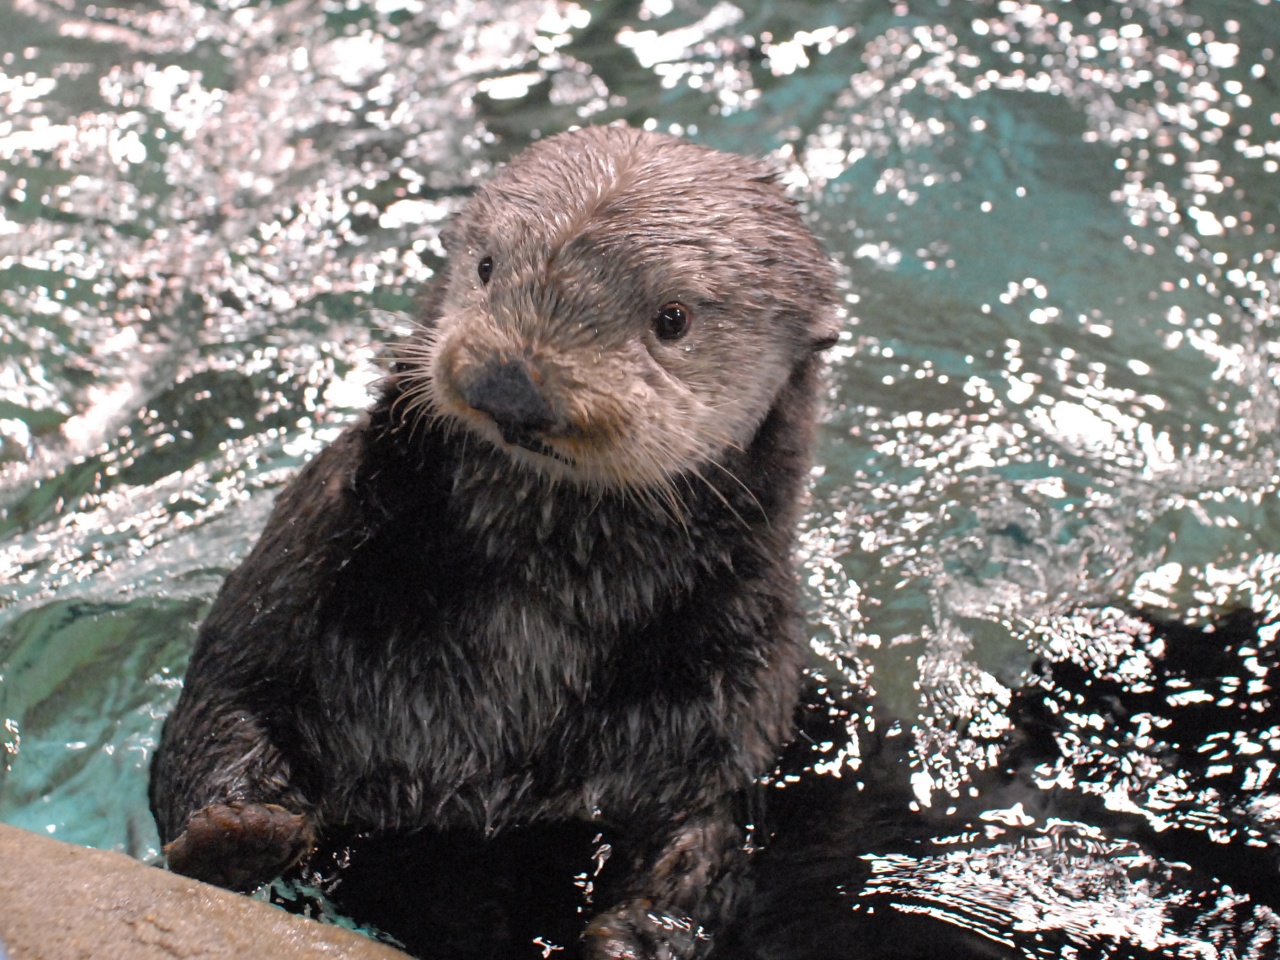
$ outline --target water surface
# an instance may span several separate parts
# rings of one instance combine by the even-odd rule
[[[1171,956],[1264,956],[1272,909],[1200,879],[1199,926],[1170,924],[1184,849],[1153,850],[1157,834],[1275,853],[1277,745],[1268,683],[1275,631],[1218,666],[1238,682],[1164,670],[1165,645],[1120,611],[1132,605],[1196,624],[1238,607],[1280,616],[1278,245],[1280,120],[1277,8],[1265,0],[817,2],[313,2],[20,0],[0,11],[0,741],[0,819],[72,841],[154,856],[157,842],[145,804],[146,767],[164,714],[176,698],[194,629],[223,576],[250,547],[281,484],[366,404],[381,345],[408,327],[416,295],[440,266],[439,227],[481,178],[532,140],[578,124],[622,121],[776,159],[844,271],[848,318],[834,361],[802,556],[815,645],[833,682],[869,690],[899,726],[916,809],[1014,836],[978,870],[970,847],[877,860],[862,899],[906,903],[968,927],[1002,904],[982,936],[1008,943],[1020,904],[1045,904],[1025,928],[1103,944],[1110,928]],[[983,782],[1039,659],[1167,693],[1145,729],[1110,743],[1101,702],[1058,711],[1063,759],[1042,771],[1046,798],[1102,797],[1101,809],[1148,824],[1151,836],[1120,838],[1114,825],[1007,810]],[[1161,733],[1199,692],[1215,705],[1201,743],[1227,775],[1170,755]],[[1205,919],[1224,907],[1257,918],[1253,932]],[[1053,886],[1039,874],[1095,879],[1088,895]],[[834,756],[824,769],[858,775],[854,758]],[[1021,887],[996,894],[991,878],[1018,873]]]

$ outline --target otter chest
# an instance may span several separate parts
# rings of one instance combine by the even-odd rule
[[[348,660],[349,677],[331,671],[316,678],[325,722],[311,725],[315,757],[341,760],[325,772],[324,806],[335,818],[377,829],[401,829],[424,825],[492,828],[549,814],[589,816],[588,801],[575,799],[566,750],[580,739],[597,661],[589,638],[569,628],[539,604],[507,594],[498,603],[445,606],[421,636],[395,638],[382,662]]]

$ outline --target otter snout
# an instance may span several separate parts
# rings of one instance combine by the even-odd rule
[[[560,422],[536,385],[526,362],[498,359],[485,364],[475,378],[461,390],[462,398],[469,406],[492,417],[506,442],[525,447],[536,447],[542,445],[536,435],[553,427]]]

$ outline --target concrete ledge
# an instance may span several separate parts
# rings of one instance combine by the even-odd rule
[[[299,960],[319,957],[358,960],[407,960],[406,954],[343,929],[290,915],[268,905],[157,869],[118,853],[78,847],[0,823],[0,958],[11,960],[169,960],[184,958],[191,960]]]

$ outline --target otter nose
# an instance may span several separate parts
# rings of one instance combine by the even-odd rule
[[[477,378],[462,390],[462,397],[468,405],[491,416],[500,430],[506,442],[528,447],[533,434],[551,427],[556,423],[556,417],[535,384],[525,363],[496,360],[485,365]]]

